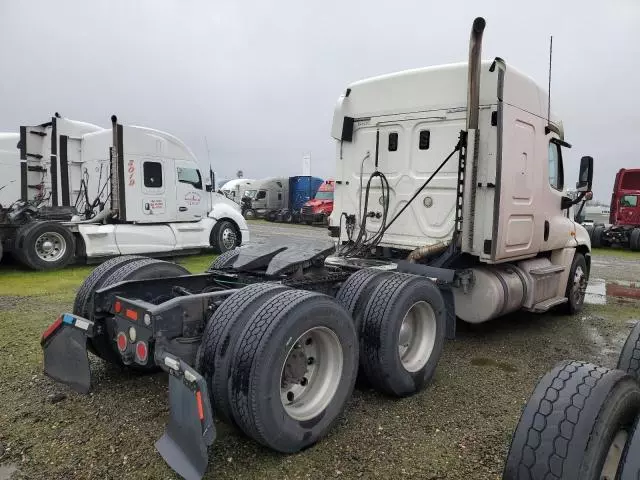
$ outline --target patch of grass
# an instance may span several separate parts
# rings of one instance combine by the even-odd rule
[[[13,265],[1,265],[0,270],[0,296],[35,296],[57,294],[64,294],[68,297],[75,295],[75,292],[84,280],[98,265],[77,265],[58,270],[42,271],[33,271]],[[165,259],[181,264],[192,273],[203,273],[218,255],[209,252],[203,254]]]
[[[640,252],[635,252],[628,249],[614,248],[592,248],[592,256],[601,256],[616,257],[620,258],[636,260],[640,261]]]
[[[39,271],[32,271],[17,267],[3,267],[0,271],[0,295],[23,296],[31,296],[60,293],[67,293],[74,292],[96,266],[72,266],[61,270]]]

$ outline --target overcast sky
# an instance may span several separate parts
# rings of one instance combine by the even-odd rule
[[[110,114],[117,114],[122,123],[144,125],[172,133],[187,143],[205,166],[207,162],[206,135],[217,175],[231,178],[239,168],[249,177],[300,174],[304,152],[312,153],[312,173],[326,178],[334,173],[334,144],[329,134],[334,105],[346,85],[361,78],[411,68],[466,60],[470,25],[475,15],[487,18],[482,57],[490,59],[498,55],[546,86],[549,34],[554,36],[552,108],[565,124],[566,139],[575,147],[568,152],[565,168],[569,180],[574,184],[580,156],[591,153],[596,163],[595,192],[597,199],[608,200],[616,171],[623,167],[640,167],[637,136],[640,129],[640,0],[512,1],[401,1],[350,0],[206,1],[184,0],[34,1],[0,0],[0,131],[18,131],[18,125],[43,123],[56,111],[67,117],[108,127]]]

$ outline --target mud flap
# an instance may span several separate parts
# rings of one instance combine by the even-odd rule
[[[155,444],[157,450],[167,463],[174,471],[187,480],[201,480],[207,468],[209,454],[208,449],[215,439],[215,429],[211,407],[205,381],[201,375],[179,358],[161,351],[156,351],[156,363],[162,368],[169,373],[169,391],[170,417],[164,434]]]
[[[44,333],[41,340],[44,357],[44,373],[53,379],[66,384],[79,393],[88,393],[91,385],[91,375],[87,351],[87,338],[93,336],[93,322],[70,314],[62,314]]]

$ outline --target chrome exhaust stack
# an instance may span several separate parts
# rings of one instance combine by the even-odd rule
[[[471,32],[469,49],[468,76],[467,120],[466,129],[478,129],[480,86],[481,52],[483,31],[484,31],[486,24],[485,18],[478,17],[474,20]]]
[[[476,252],[478,246],[474,244],[474,232],[479,140],[479,116],[482,36],[486,25],[484,18],[478,16],[473,23],[470,37],[468,70],[465,145],[459,169],[459,182],[464,185],[458,193],[458,215],[464,219],[461,226],[461,246],[463,252],[472,253]]]

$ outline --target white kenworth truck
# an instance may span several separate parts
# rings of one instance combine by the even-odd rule
[[[211,247],[219,253],[232,249],[249,240],[249,230],[238,205],[212,190],[213,180],[201,174],[197,159],[184,143],[170,134],[145,127],[120,125],[114,115],[111,129],[64,118],[56,114],[49,122],[36,126],[22,126],[17,144],[16,159],[12,162],[7,144],[13,138],[6,135],[2,143],[0,170],[12,193],[19,187],[20,199],[0,195],[12,202],[0,208],[0,259],[4,248],[25,265],[33,269],[47,269],[63,267],[75,260],[99,261],[109,257],[126,254],[168,255],[194,253]]]
[[[72,312],[63,314],[42,334],[45,374],[86,393],[91,385],[87,349],[111,362],[141,371],[161,368],[169,373],[170,418],[165,433],[155,446],[171,467],[186,479],[199,479],[204,474],[215,435],[213,415],[231,423],[265,446],[287,453],[298,452],[323,438],[344,409],[360,371],[376,389],[398,398],[419,392],[431,381],[446,339],[455,336],[456,316],[467,322],[479,322],[520,309],[543,312],[557,305],[572,313],[581,310],[589,271],[590,247],[588,234],[567,215],[577,201],[564,196],[562,149],[567,147],[559,122],[548,123],[546,94],[539,86],[503,61],[480,62],[481,38],[485,23],[480,17],[473,24],[469,63],[414,70],[353,83],[339,99],[332,131],[337,144],[335,209],[331,219],[332,241],[296,244],[287,239],[243,247],[221,254],[205,274],[191,275],[176,264],[126,255],[102,264],[83,282]],[[580,168],[580,198],[591,188],[593,160],[584,156]]]

